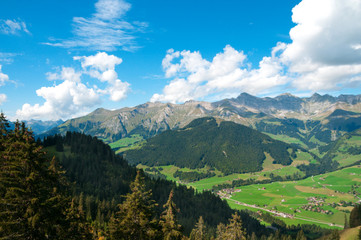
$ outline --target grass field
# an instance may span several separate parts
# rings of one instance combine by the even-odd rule
[[[141,135],[137,134],[134,134],[129,137],[123,138],[115,142],[111,143],[109,143],[109,146],[118,154],[128,150],[133,149],[140,148],[142,144],[145,140],[144,139]]]
[[[356,184],[360,184],[361,174],[361,168],[357,166],[344,169],[334,172],[308,178],[300,181],[284,182],[276,182],[268,184],[244,186],[239,188],[241,192],[233,193],[231,197],[228,201],[232,207],[243,209],[257,210],[256,206],[268,210],[275,210],[285,213],[294,215],[293,219],[286,219],[286,223],[308,222],[322,225],[333,224],[343,226],[344,222],[344,217],[349,215],[350,207],[341,208],[332,206],[333,203],[338,204],[342,201],[353,202],[358,202],[361,196],[360,192],[355,195],[351,194],[351,187]],[[318,204],[307,199],[312,198],[323,199],[321,209],[332,211],[332,215],[310,211],[306,211],[302,207],[306,205],[313,205]],[[254,207],[242,206],[236,206],[235,201],[251,205],[255,205]],[[357,187],[354,189],[361,192],[361,188]]]
[[[342,201],[355,203],[361,199],[361,167],[355,166],[325,174],[311,177],[299,181],[279,182],[275,182],[268,184],[257,184],[240,187],[241,192],[233,193],[227,201],[232,208],[239,209],[248,209],[254,211],[264,210],[281,212],[289,215],[293,215],[293,218],[280,218],[289,225],[306,224],[316,224],[323,227],[334,228],[340,228],[344,223],[345,214],[348,218],[352,206],[341,206],[338,204]],[[218,175],[195,182],[186,184],[200,191],[211,189],[214,185],[225,183],[231,183],[232,180],[253,178],[254,179],[264,179],[266,175],[272,172],[275,174],[289,174],[295,167],[290,166],[280,169],[275,169],[264,172],[241,174],[234,174],[226,176]],[[174,172],[178,170],[185,171],[194,171],[194,170],[183,168],[181,169],[175,166],[162,166],[161,173],[167,176],[169,180],[177,181],[179,183],[179,179],[173,177]],[[334,213],[332,215],[324,213],[309,211],[302,208],[305,206],[314,206],[316,203],[309,199],[313,198],[322,199],[320,209]],[[249,206],[236,204],[236,202],[244,203]],[[198,171],[208,171],[205,167],[204,169],[198,169]],[[138,167],[146,168],[148,167],[139,165]],[[356,191],[356,194],[352,194],[352,190]]]
[[[277,135],[269,133],[263,132],[265,134],[273,138],[274,139],[285,142],[291,144],[296,144],[306,149],[308,148],[307,145],[300,140],[296,138],[290,137],[286,135]]]

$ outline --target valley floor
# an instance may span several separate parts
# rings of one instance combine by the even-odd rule
[[[354,204],[361,201],[361,166],[353,166],[329,173],[311,177],[298,181],[274,182],[267,184],[256,184],[229,189],[225,189],[218,191],[218,195],[226,200],[232,208],[239,209],[247,209],[258,213],[267,212],[281,219],[287,224],[291,225],[304,224],[316,224],[328,228],[343,228],[346,216],[347,220]],[[243,179],[252,178],[259,179],[264,178],[263,172],[248,174],[235,174],[224,176],[219,175],[194,182],[188,183],[181,182],[171,175],[179,168],[172,166],[163,166],[161,173],[167,176],[168,179],[176,181],[181,184],[185,184],[201,191],[206,190],[210,190],[215,185],[223,183],[229,183],[235,179]],[[184,171],[190,171],[188,168]],[[201,168],[200,172],[205,170]]]

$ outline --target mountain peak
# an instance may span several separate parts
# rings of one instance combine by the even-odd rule
[[[327,94],[323,95],[317,94],[319,93],[315,93],[308,99],[311,100],[313,102],[325,102],[327,101],[332,103],[336,102],[336,98],[332,96]]]

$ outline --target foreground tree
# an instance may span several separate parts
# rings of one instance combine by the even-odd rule
[[[202,216],[200,216],[198,221],[195,226],[195,227],[191,232],[190,236],[190,240],[203,240],[207,239],[206,228],[204,221]]]
[[[35,141],[32,132],[27,129],[23,123],[16,122],[13,129],[10,129],[9,123],[1,112],[0,117],[0,239],[69,239],[62,233],[66,232],[68,224],[66,212],[70,202],[65,193],[67,185],[63,173],[57,166],[55,159],[50,160],[42,149]]]
[[[246,240],[246,234],[242,226],[242,221],[240,217],[237,212],[236,213],[232,215],[232,219],[230,219],[230,223],[227,225],[225,235],[225,239],[232,240]]]
[[[134,182],[132,182],[130,187],[131,193],[126,195],[125,201],[119,205],[119,211],[117,212],[115,217],[112,217],[110,225],[110,233],[111,239],[127,239],[131,240],[152,239],[157,239],[159,236],[159,229],[158,222],[153,218],[154,214],[154,208],[156,205],[155,201],[151,199],[152,194],[150,190],[146,190],[144,179],[139,170]]]
[[[349,224],[351,228],[353,228],[361,225],[361,205],[357,204],[359,205],[356,205],[353,209],[350,214],[350,219]]]
[[[306,236],[304,234],[303,230],[301,230],[297,233],[296,240],[307,240]]]
[[[181,225],[179,225],[176,217],[176,213],[180,211],[179,210],[173,201],[173,197],[174,193],[172,189],[169,195],[169,198],[166,204],[164,204],[165,211],[163,212],[161,217],[160,224],[162,228],[163,239],[168,240],[177,240],[182,239],[183,236],[181,232]]]

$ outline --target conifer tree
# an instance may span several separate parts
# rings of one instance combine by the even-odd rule
[[[237,212],[236,213],[232,215],[232,219],[230,219],[230,223],[227,225],[226,230],[226,234],[225,232],[226,239],[233,240],[245,240],[246,238],[246,234],[242,226],[242,221],[240,217]]]
[[[156,205],[155,201],[151,199],[152,194],[150,190],[146,190],[144,179],[139,170],[134,182],[131,183],[131,193],[126,195],[126,199],[122,204],[118,205],[120,210],[117,213],[115,217],[112,217],[110,227],[110,233],[111,239],[127,239],[131,240],[152,239],[156,239],[159,233],[157,221],[153,217],[154,213],[153,210]]]
[[[172,189],[169,195],[169,199],[168,200],[164,206],[165,210],[162,214],[160,222],[161,228],[162,226],[163,239],[166,240],[177,240],[182,239],[181,226],[182,225],[179,225],[176,217],[176,213],[180,211],[179,210],[173,201],[173,197],[174,193],[173,189]]]
[[[331,240],[340,240],[340,235],[338,230],[333,230],[331,234],[328,239]]]
[[[207,239],[206,232],[206,227],[202,216],[200,216],[198,221],[195,226],[195,227],[191,232],[190,236],[190,240],[203,240]]]
[[[79,210],[79,206],[81,205],[76,203],[75,199],[72,199],[70,206],[67,210],[66,213],[66,219],[67,224],[66,229],[62,234],[62,239],[76,240],[79,239],[85,240],[93,238],[90,232],[90,227],[87,223],[85,217],[84,212]]]
[[[296,240],[307,240],[306,236],[305,236],[303,231],[301,230],[297,233]]]
[[[221,240],[226,239],[225,233],[226,231],[226,227],[223,223],[219,223],[217,227],[216,236],[216,240]]]
[[[1,112],[0,117],[0,239],[62,239],[62,233],[66,231],[68,224],[66,217],[66,210],[69,206],[69,200],[66,196],[65,191],[67,185],[62,171],[60,171],[54,158],[50,161],[43,150],[34,139],[32,132],[27,129],[24,123],[16,122],[12,131],[9,127],[9,123]]]
[[[344,215],[345,218],[344,223],[344,229],[348,229],[350,227],[347,216],[345,213],[345,217]]]
[[[356,227],[361,225],[361,204],[360,206],[359,204],[355,206],[352,210],[350,214],[350,217],[349,224],[351,228]]]

